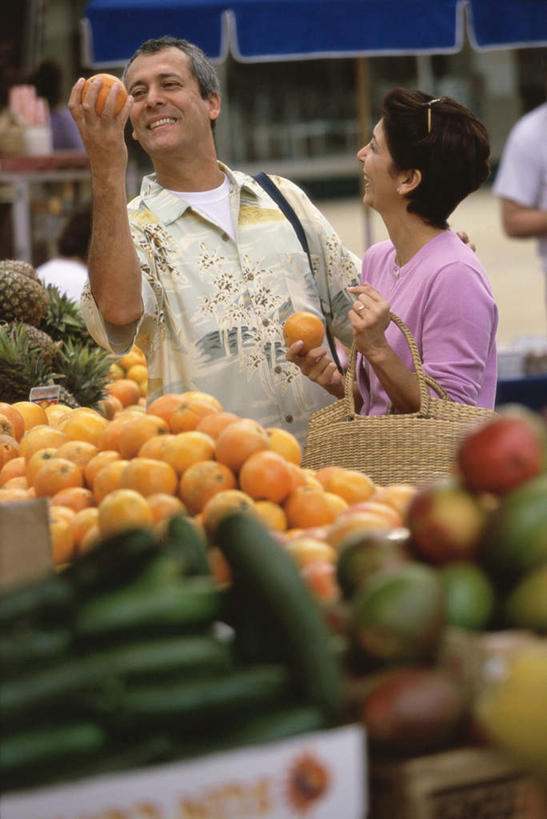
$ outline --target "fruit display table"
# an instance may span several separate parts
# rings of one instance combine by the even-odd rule
[[[13,245],[15,258],[26,261],[32,262],[32,242],[31,209],[33,198],[33,188],[44,183],[77,183],[88,182],[90,178],[87,156],[78,153],[59,151],[50,155],[44,156],[0,157],[0,186],[6,185],[9,191],[8,198],[12,205],[13,221]]]

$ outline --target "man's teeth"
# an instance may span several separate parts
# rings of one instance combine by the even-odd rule
[[[175,120],[171,118],[163,118],[157,121],[156,121],[150,125],[150,129],[154,129],[162,125],[173,123]]]

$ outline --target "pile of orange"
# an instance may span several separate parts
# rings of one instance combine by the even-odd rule
[[[107,396],[101,403],[101,412],[110,419],[123,408],[129,406],[139,406],[144,407],[147,393],[148,381],[148,370],[144,354],[138,346],[134,345],[129,353],[116,358],[109,369],[107,389]]]
[[[291,552],[316,593],[328,597],[334,594],[334,565],[338,547],[352,529],[388,529],[402,525],[404,511],[415,490],[408,484],[379,488],[362,472],[333,467],[316,471],[303,468],[301,446],[291,433],[281,428],[264,428],[256,421],[227,412],[215,397],[204,392],[166,393],[145,408],[131,403],[116,410],[110,420],[95,410],[54,405],[45,409],[28,401],[0,407],[0,503],[39,497],[49,498],[53,555],[57,565],[64,564],[106,535],[137,525],[161,527],[171,515],[188,513],[208,536],[213,561],[219,562],[214,547],[215,528],[228,511],[241,508],[257,515]]]

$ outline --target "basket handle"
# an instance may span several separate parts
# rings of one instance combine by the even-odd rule
[[[410,350],[415,372],[418,379],[420,398],[420,406],[418,412],[409,414],[425,417],[429,416],[429,403],[430,395],[428,387],[432,388],[441,399],[449,400],[448,394],[438,382],[430,376],[425,374],[417,345],[411,332],[402,319],[390,312],[388,316],[403,334]],[[351,348],[348,365],[344,379],[344,399],[347,405],[348,413],[352,418],[356,416],[354,392],[353,388],[356,378],[356,366],[357,352],[354,342]]]

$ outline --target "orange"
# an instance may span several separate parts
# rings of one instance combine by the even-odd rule
[[[35,452],[26,462],[26,475],[29,485],[32,486],[34,481],[34,477],[39,468],[47,461],[57,457],[57,449],[54,447],[46,447]]]
[[[82,554],[95,547],[101,540],[101,534],[98,523],[98,509],[94,508],[97,513],[97,522],[90,525],[83,534],[78,545],[78,552]]]
[[[83,477],[81,469],[73,462],[66,459],[56,457],[49,460],[45,461],[35,473],[33,481],[33,485],[37,497],[47,496],[51,497],[61,490],[70,487],[83,486]]]
[[[27,489],[29,488],[28,483],[26,476],[16,476],[6,481],[6,482],[3,486],[4,489],[12,489],[16,488]]]
[[[17,456],[17,457],[7,460],[1,468],[0,471],[0,487],[4,486],[6,482],[16,477],[26,477],[26,460],[21,456]]]
[[[205,504],[202,514],[203,525],[208,535],[214,538],[214,534],[219,523],[225,516],[236,511],[241,512],[254,513],[254,503],[252,499],[243,492],[237,489],[231,489],[217,493]]]
[[[114,106],[114,115],[117,115],[126,102],[128,94],[120,79],[113,75],[108,73],[98,73],[88,78],[83,86],[81,98],[83,102],[92,83],[100,79],[101,85],[96,100],[95,109],[98,115],[102,114],[106,99],[112,86],[116,84],[118,90]]]
[[[294,435],[285,429],[274,427],[266,428],[270,449],[278,453],[286,460],[300,466],[302,461],[302,449],[299,442]]]
[[[120,488],[121,477],[125,468],[129,464],[129,460],[119,459],[106,464],[96,474],[91,488],[96,501],[98,503],[111,492]]]
[[[183,393],[166,393],[151,401],[147,409],[147,414],[157,415],[168,423],[172,412],[183,402]]]
[[[51,520],[52,515],[60,519],[69,521],[75,516],[76,512],[69,507],[61,505],[55,505],[57,506],[50,505],[48,511]]]
[[[64,432],[68,440],[72,440],[85,441],[97,446],[103,431],[107,427],[109,422],[100,413],[88,408],[80,408],[72,410],[64,416],[58,420],[57,428]]]
[[[216,440],[224,428],[233,422],[239,420],[239,416],[234,413],[225,411],[219,411],[219,412],[204,416],[199,421],[196,427],[196,430],[206,433]]]
[[[125,371],[123,367],[117,363],[112,363],[109,368],[107,378],[109,382],[123,378],[125,378]]]
[[[115,417],[116,413],[123,409],[123,405],[119,399],[113,395],[106,395],[105,397],[99,400],[98,405],[99,411],[107,420],[111,420]]]
[[[121,431],[124,425],[138,414],[132,411],[132,413],[125,414],[124,412],[118,413],[113,420],[109,421],[102,433],[97,444],[99,450],[115,450],[119,451],[119,439]]]
[[[254,453],[269,448],[267,432],[259,423],[251,419],[241,419],[228,425],[220,434],[216,441],[215,450],[215,456],[218,461],[226,465],[237,473],[248,457]]]
[[[232,579],[230,567],[226,559],[220,549],[215,546],[211,546],[208,550],[207,555],[210,571],[215,583],[222,586],[230,583]]]
[[[121,475],[119,484],[120,488],[130,488],[145,496],[160,492],[169,495],[174,495],[178,485],[178,478],[177,474],[171,465],[163,461],[140,457],[134,457],[127,465]]]
[[[72,408],[64,404],[57,403],[59,404],[52,404],[46,407],[45,406],[45,410],[47,418],[47,422],[52,426],[57,426],[61,418],[63,418],[67,413],[71,412]]]
[[[344,499],[350,504],[369,499],[375,490],[375,486],[373,482],[367,475],[356,470],[344,469],[341,471],[334,471],[326,481],[325,487],[326,491],[331,492],[338,495]]]
[[[325,488],[327,483],[331,476],[337,472],[343,471],[343,467],[337,466],[328,466],[315,471],[315,478],[319,481],[321,485]]]
[[[266,527],[270,530],[284,532],[287,528],[287,518],[283,508],[278,504],[268,500],[257,500],[255,503],[255,511],[257,516]]]
[[[374,496],[369,500],[355,503],[350,505],[341,514],[351,514],[354,512],[365,512],[374,514],[383,517],[391,524],[393,528],[401,527],[403,522],[401,516],[398,511],[386,503],[375,500]]]
[[[339,495],[329,492],[325,491],[328,500],[336,515],[337,516],[342,513],[349,507],[348,503]]]
[[[20,455],[20,445],[14,437],[0,433],[0,468],[2,468],[6,463]]]
[[[13,429],[12,436],[18,441],[20,440],[25,430],[25,424],[24,419],[20,412],[13,405],[6,402],[0,402],[0,413],[8,418],[11,423]]]
[[[13,425],[6,415],[0,412],[0,434],[10,435],[8,436],[14,437],[14,429]]]
[[[179,496],[192,514],[196,514],[202,511],[206,503],[215,495],[222,491],[236,488],[237,483],[234,473],[225,465],[213,460],[203,460],[190,465],[184,472],[181,478],[179,488]]]
[[[288,348],[297,341],[301,340],[305,343],[299,353],[305,353],[312,349],[321,345],[325,334],[325,328],[321,319],[316,315],[307,311],[297,311],[288,317],[283,326],[283,338]]]
[[[49,511],[49,529],[52,553],[54,562],[57,566],[68,562],[73,558],[75,553],[74,540],[70,519],[61,511],[63,507],[51,507]]]
[[[138,384],[131,379],[124,377],[107,383],[106,390],[107,394],[116,396],[125,408],[126,407],[137,403],[140,396],[140,392]]]
[[[337,553],[331,545],[324,541],[308,536],[305,533],[291,538],[286,542],[285,547],[294,559],[298,566],[302,567],[317,560],[325,560],[331,563],[335,563],[337,558]]]
[[[51,447],[58,448],[67,441],[67,437],[61,430],[46,424],[42,424],[34,426],[25,432],[19,444],[20,452],[27,461],[34,453],[40,449]]]
[[[307,476],[303,469],[299,466],[288,460],[287,464],[291,477],[291,491],[298,486],[306,485],[307,481]]]
[[[163,460],[163,454],[167,441],[172,440],[175,436],[171,433],[162,433],[146,440],[139,449],[138,454],[139,457],[152,458],[158,460]]]
[[[95,506],[88,506],[77,511],[74,516],[70,521],[70,528],[72,535],[74,545],[77,552],[84,537],[91,527],[97,526],[98,518],[98,508]]]
[[[58,457],[66,458],[73,461],[82,469],[98,452],[98,448],[93,444],[87,441],[81,440],[69,440],[60,446],[57,451]]]
[[[222,404],[216,397],[209,393],[197,390],[189,390],[182,393],[183,400],[187,401],[200,400],[205,400],[212,404],[219,412],[223,410]]]
[[[65,506],[72,509],[76,512],[95,505],[95,500],[93,494],[90,489],[82,486],[72,486],[60,490],[51,497],[51,506]]]
[[[145,363],[137,363],[130,367],[126,372],[126,377],[131,380],[135,381],[139,385],[146,383],[148,376],[148,371],[147,367]]]
[[[120,488],[111,492],[100,501],[98,508],[98,524],[100,533],[102,537],[137,527],[150,527],[153,523],[153,517],[152,512],[145,498],[139,493],[134,490],[126,488]]]
[[[386,503],[397,511],[402,518],[404,518],[409,507],[410,503],[417,491],[417,487],[411,484],[397,483],[377,488],[370,500]]]
[[[313,596],[323,603],[334,603],[339,600],[340,594],[336,578],[336,570],[334,565],[330,561],[324,560],[315,560],[303,566],[300,571],[303,579],[310,590]]]
[[[135,344],[129,352],[117,358],[115,363],[123,368],[126,372],[131,369],[134,365],[142,364],[146,362],[144,354]]]
[[[289,528],[306,528],[314,526],[320,526],[331,523],[335,519],[336,515],[324,491],[320,488],[304,485],[292,490],[284,504],[284,508],[287,518]]]
[[[375,512],[362,510],[353,512],[347,511],[339,516],[331,525],[327,532],[327,542],[336,549],[339,549],[350,533],[358,531],[365,532],[378,530],[385,531],[394,528],[392,523],[387,517]]]
[[[161,523],[176,515],[186,515],[187,511],[183,502],[174,495],[159,492],[151,494],[146,497],[147,502],[152,513],[154,523]]]
[[[15,409],[19,411],[23,418],[25,426],[25,430],[27,430],[34,426],[39,425],[48,424],[48,418],[45,409],[38,404],[28,401],[19,401],[12,404]]]
[[[183,399],[177,408],[174,409],[169,418],[169,428],[172,433],[177,433],[194,429],[202,418],[219,412],[215,405],[205,397],[201,398],[196,397],[192,399]]]
[[[215,448],[215,441],[209,436],[195,430],[185,432],[179,433],[166,443],[163,453],[163,459],[172,466],[179,475],[183,474],[187,468],[197,462],[213,459]]]
[[[119,452],[115,450],[102,450],[90,459],[83,469],[84,478],[86,486],[92,489],[95,477],[100,470],[109,463],[117,460],[121,460],[121,456]]]
[[[240,489],[256,500],[263,499],[278,503],[283,502],[290,492],[292,487],[292,480],[290,471],[284,458],[276,452],[268,450],[261,450],[249,456],[240,469],[239,478]]]
[[[122,458],[129,459],[137,456],[139,450],[146,441],[158,435],[169,433],[169,428],[166,422],[159,417],[143,413],[138,417],[136,416],[128,420],[122,427],[119,434],[118,445]]]
[[[12,502],[22,500],[28,500],[31,496],[29,490],[16,487],[8,489],[4,488],[0,488],[0,503],[8,502]]]

